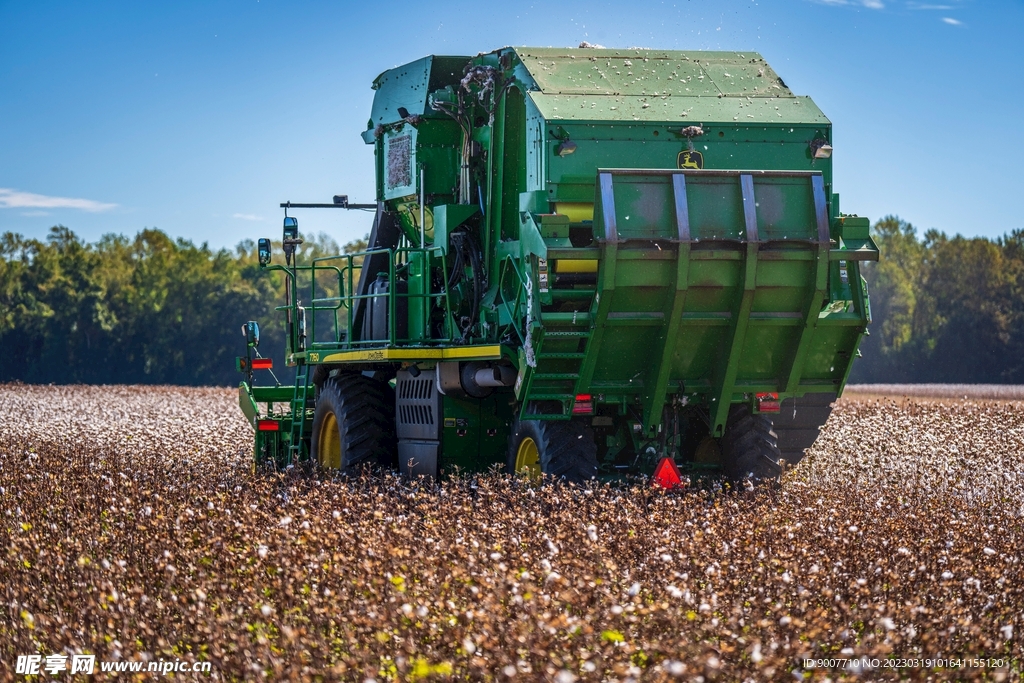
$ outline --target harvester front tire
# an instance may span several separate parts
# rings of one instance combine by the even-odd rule
[[[754,414],[747,404],[736,404],[731,407],[724,436],[720,443],[722,461],[725,473],[731,481],[754,480],[765,480],[777,478],[781,473],[779,462],[782,456],[779,449],[777,436],[773,429],[772,421],[764,414]]]
[[[351,474],[364,467],[375,466],[393,470],[397,464],[395,433],[394,402],[389,385],[356,373],[343,373],[325,380],[316,403],[312,428],[310,453],[323,469],[334,469]]]
[[[575,421],[529,420],[517,419],[513,427],[508,456],[508,471],[537,480],[541,474],[572,483],[582,483],[595,478],[598,470],[597,447],[590,431],[582,424]]]
[[[782,458],[792,465],[796,465],[803,458],[805,451],[813,445],[819,435],[821,427],[826,423],[832,411],[832,405],[836,399],[836,393],[813,393],[797,399],[792,398],[784,400],[781,404],[779,413],[774,416],[773,424]]]

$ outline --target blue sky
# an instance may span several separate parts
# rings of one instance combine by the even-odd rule
[[[273,0],[218,2],[0,2],[0,230],[41,238],[52,224],[63,223],[91,242],[109,231],[132,235],[143,227],[158,227],[173,236],[229,247],[246,237],[280,236],[280,201],[328,201],[334,193],[347,193],[353,201],[373,201],[372,150],[359,137],[370,114],[372,78],[387,68],[430,54],[474,54],[507,45],[574,46],[585,40],[605,46],[759,51],[796,93],[810,95],[834,123],[835,179],[844,210],[876,218],[893,212],[923,229],[993,237],[1024,226],[1019,204],[1024,133],[1024,73],[1018,48],[1024,35],[1024,3],[1019,0],[723,0],[521,2],[281,2]],[[324,231],[342,243],[368,232],[367,213],[328,211],[299,214],[303,232]]]

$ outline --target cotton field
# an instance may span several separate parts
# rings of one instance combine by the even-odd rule
[[[519,680],[523,681],[1020,680],[1024,664],[1024,405],[1007,399],[842,398],[814,449],[774,487],[737,491],[712,482],[671,494],[643,485],[533,486],[498,473],[423,485],[392,478],[343,479],[298,470],[284,475],[251,471],[251,429],[240,415],[233,390],[159,387],[48,387],[4,385],[0,398],[0,680],[27,680],[14,669],[19,655],[92,654],[105,661],[209,661],[209,674],[170,674],[183,680]]]

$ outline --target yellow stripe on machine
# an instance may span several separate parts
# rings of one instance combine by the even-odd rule
[[[339,352],[323,357],[320,362],[327,363],[370,361],[448,360],[473,359],[483,360],[490,359],[501,359],[501,352],[500,345],[482,345],[480,346],[465,346],[445,348],[393,348],[365,349]]]
[[[567,259],[558,259],[555,263],[555,271],[558,273],[594,273],[598,272],[599,260]]]

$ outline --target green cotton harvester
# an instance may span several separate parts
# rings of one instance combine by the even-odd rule
[[[430,56],[387,71],[375,79],[371,118],[362,139],[375,150],[376,203],[351,205],[343,195],[326,204],[286,204],[282,260],[269,240],[260,240],[260,266],[285,278],[286,365],[296,367],[295,385],[255,386],[252,374],[272,364],[258,355],[258,325],[246,324],[247,354],[237,362],[248,378],[240,387],[241,408],[256,430],[255,461],[284,467],[305,460],[349,472],[368,464],[420,475],[502,468],[531,477],[549,475],[571,481],[642,473],[671,486],[682,471],[718,470],[735,480],[773,478],[811,446],[842,390],[871,315],[860,263],[879,258],[866,218],[841,213],[833,185],[831,124],[809,97],[796,96],[757,53],[508,47],[474,57]],[[299,260],[296,210],[327,207],[375,209],[366,251]]]

